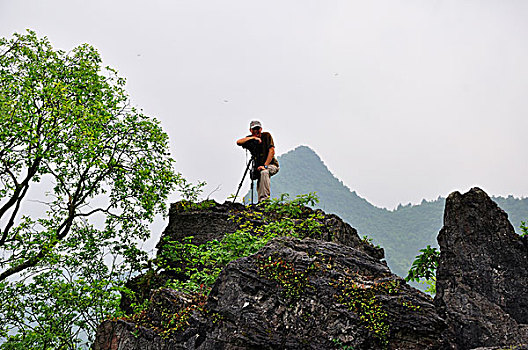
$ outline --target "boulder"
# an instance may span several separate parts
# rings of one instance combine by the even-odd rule
[[[436,313],[431,298],[406,284],[404,280],[391,273],[386,265],[356,249],[331,242],[310,239],[278,238],[273,240],[255,255],[232,262],[222,272],[209,295],[207,307],[208,312],[217,315],[216,322],[209,322],[203,329],[199,349],[323,349],[341,348],[366,349],[441,349],[445,347],[444,340],[441,335],[447,324]]]
[[[245,206],[239,203],[226,202],[222,205],[213,201],[204,201],[200,203],[193,203],[186,201],[180,201],[171,204],[169,211],[169,222],[166,228],[162,234],[162,238],[158,243],[156,248],[163,251],[164,239],[168,239],[176,241],[181,241],[187,237],[192,235],[194,244],[201,244],[214,239],[220,239],[226,234],[237,230],[240,226],[233,220],[229,219],[238,212],[247,210]]]
[[[516,234],[505,213],[480,188],[474,188],[464,194],[455,191],[446,200],[444,216],[444,225],[437,237],[441,252],[438,266],[435,302],[441,316],[445,318],[450,327],[446,337],[450,338],[456,349],[460,350],[516,344],[528,343],[528,334],[526,325],[528,321],[528,248],[527,239]]]
[[[190,296],[164,290],[154,292],[149,308],[144,314],[132,319],[107,321],[100,328],[94,349],[140,349],[148,343],[149,349],[202,349],[314,349],[353,348],[357,350],[368,349],[445,349],[447,345],[442,335],[448,325],[437,314],[431,298],[406,284],[404,280],[391,273],[386,264],[360,250],[340,244],[307,238],[303,239],[281,237],[272,240],[256,254],[229,263],[219,276],[204,305],[192,301]],[[178,315],[181,328],[174,327],[175,322],[166,320],[167,315]],[[185,322],[181,322],[182,310],[188,310]],[[172,331],[164,326],[168,324],[173,327]]]

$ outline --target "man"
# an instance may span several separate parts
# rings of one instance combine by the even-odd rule
[[[237,145],[242,146],[247,142],[253,140],[257,141],[256,165],[260,174],[257,185],[258,201],[260,202],[270,197],[270,177],[276,174],[279,170],[279,164],[275,156],[275,148],[273,139],[270,133],[266,132],[262,132],[262,127],[260,121],[251,121],[250,126],[250,130],[251,134],[241,139],[237,140]]]

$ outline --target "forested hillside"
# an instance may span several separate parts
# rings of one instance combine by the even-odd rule
[[[316,206],[330,213],[334,213],[338,215],[359,231],[360,236],[366,235],[385,249],[387,262],[392,270],[400,276],[405,276],[412,262],[420,249],[428,245],[437,246],[436,237],[443,224],[443,214],[445,198],[439,198],[433,201],[423,201],[417,205],[401,205],[392,211],[374,206],[351,190],[332,174],[317,154],[307,146],[301,146],[279,157],[280,167],[280,172],[272,178],[272,196],[276,197],[285,192],[293,196],[315,191],[321,202]],[[528,198],[519,199],[509,196],[508,198],[498,197],[493,198],[503,210],[508,213],[510,220],[518,233],[521,221],[528,219]]]

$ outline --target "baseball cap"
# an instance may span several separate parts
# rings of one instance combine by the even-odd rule
[[[250,124],[250,129],[252,129],[256,127],[262,127],[260,121],[254,120],[255,121],[251,121]]]

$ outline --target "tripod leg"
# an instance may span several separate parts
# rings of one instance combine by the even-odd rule
[[[233,200],[233,204],[235,202],[241,187],[242,187],[243,183],[244,180],[252,163],[252,160],[250,160],[247,165],[241,181],[238,187],[237,191]]]

